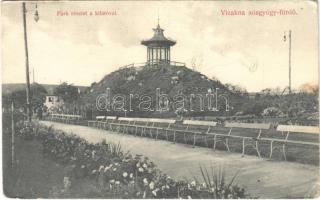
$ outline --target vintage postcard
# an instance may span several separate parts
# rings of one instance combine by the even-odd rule
[[[8,198],[97,198],[120,199],[242,199],[260,198],[265,199],[320,198],[319,173],[319,64],[318,2],[309,0],[289,1],[1,1],[2,137],[2,196]]]

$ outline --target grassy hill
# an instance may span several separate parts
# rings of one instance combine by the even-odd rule
[[[178,94],[182,94],[189,98],[192,93],[197,97],[193,100],[194,112],[188,112],[187,115],[216,115],[227,114],[230,112],[225,112],[225,100],[219,99],[219,104],[221,108],[219,112],[205,112],[200,111],[200,100],[197,96],[198,93],[204,97],[209,91],[218,88],[218,95],[223,94],[229,97],[230,105],[232,105],[232,101],[237,102],[243,98],[238,95],[233,93],[227,89],[227,87],[217,80],[213,80],[200,73],[183,66],[178,66],[160,65],[158,66],[147,66],[138,68],[132,67],[119,69],[105,76],[100,82],[92,84],[92,85],[86,92],[82,99],[82,103],[88,105],[95,105],[96,99],[100,94],[106,93],[107,88],[110,88],[111,96],[118,94],[126,95],[126,105],[128,105],[129,94],[138,94],[141,98],[141,95],[147,95],[152,97],[152,106],[156,104],[155,98],[156,94],[156,88],[160,88],[161,93],[164,93],[168,95],[171,103],[173,97]],[[126,113],[127,116],[149,116],[166,117],[175,116],[173,107],[170,104],[170,112],[163,113],[151,112],[143,112],[137,111]],[[136,107],[139,103],[139,99],[132,99],[132,105]],[[189,108],[190,101],[185,101],[185,107]],[[118,113],[110,112],[109,114],[125,115],[123,113]],[[95,111],[99,114],[105,114],[105,112],[101,112]]]

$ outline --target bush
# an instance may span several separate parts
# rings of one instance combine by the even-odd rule
[[[269,107],[265,109],[264,109],[262,113],[260,114],[263,116],[278,117],[282,115],[283,115],[283,113],[279,108],[273,107]]]

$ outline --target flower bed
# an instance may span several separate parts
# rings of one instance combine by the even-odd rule
[[[220,171],[216,174],[213,169],[210,175],[207,170],[200,167],[203,177],[203,182],[196,180],[191,182],[174,180],[159,170],[154,163],[147,158],[140,155],[133,156],[128,152],[126,153],[122,151],[120,144],[109,144],[104,141],[97,144],[91,144],[83,139],[73,135],[68,135],[62,132],[54,130],[50,127],[43,126],[36,123],[34,124],[19,123],[17,126],[18,130],[17,134],[26,139],[33,139],[40,140],[43,145],[43,153],[55,161],[62,164],[71,166],[70,175],[63,180],[64,188],[60,193],[67,192],[72,185],[72,181],[80,181],[87,178],[95,181],[99,195],[102,197],[113,198],[244,198],[248,197],[245,193],[244,189],[233,184],[233,178],[230,183],[225,182],[224,176],[224,172]]]

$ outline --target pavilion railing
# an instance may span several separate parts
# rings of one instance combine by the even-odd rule
[[[186,66],[185,63],[181,62],[172,61],[168,62],[170,61],[159,61],[161,62],[157,61],[159,62],[149,62],[137,63],[133,63],[120,67],[120,69],[128,68],[133,67],[140,68],[138,67],[151,66],[160,66],[164,65],[177,66]]]

